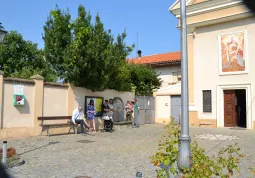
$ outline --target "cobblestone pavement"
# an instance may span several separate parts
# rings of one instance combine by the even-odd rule
[[[8,146],[14,146],[23,159],[26,161],[26,164],[9,170],[14,177],[21,178],[73,178],[79,176],[86,176],[94,178],[134,178],[137,171],[142,171],[144,178],[156,177],[155,172],[155,167],[150,164],[149,156],[153,155],[157,148],[157,141],[164,132],[163,125],[156,124],[142,126],[138,129],[128,128],[124,127],[112,133],[97,133],[93,135],[84,136],[80,135],[66,135],[46,137],[34,137],[8,141]],[[239,143],[245,156],[241,165],[241,173],[240,177],[252,177],[248,170],[249,166],[255,166],[255,132],[244,130],[220,129],[190,128],[192,140],[197,140],[201,147],[204,147],[209,155],[214,154],[217,149],[223,146],[237,142]]]

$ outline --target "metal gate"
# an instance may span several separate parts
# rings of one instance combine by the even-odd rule
[[[175,122],[179,124],[180,124],[180,119],[181,103],[181,96],[179,95],[175,95],[177,96],[171,96],[171,115],[174,119]]]
[[[124,105],[122,99],[118,97],[115,97],[113,100],[113,106],[115,110],[113,117],[113,121],[116,122],[120,122],[125,120],[124,113]]]
[[[140,107],[139,122],[141,125],[146,124],[151,124],[155,123],[155,114],[154,97],[152,96],[136,96],[137,101]]]

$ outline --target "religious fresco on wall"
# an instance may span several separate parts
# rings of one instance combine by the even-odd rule
[[[247,69],[247,60],[245,54],[245,35],[244,31],[239,33],[235,33],[231,34],[223,35],[219,37],[220,47],[220,73],[236,73],[245,72]]]

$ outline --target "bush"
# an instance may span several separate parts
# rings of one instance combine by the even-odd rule
[[[255,168],[249,167],[249,171],[250,170],[252,175],[255,176]]]
[[[199,147],[199,145],[194,141],[191,145],[191,159],[192,165],[191,169],[187,169],[182,171],[182,178],[194,178],[198,177],[202,178],[213,177],[230,177],[239,171],[239,162],[241,157],[244,156],[240,153],[240,149],[236,144],[221,148],[216,156],[210,157],[205,154],[205,149]],[[159,167],[156,171],[158,177],[162,178],[166,178],[168,174],[171,176],[175,176],[180,172],[177,166],[178,155],[179,143],[180,131],[180,127],[172,119],[170,123],[164,127],[166,132],[163,136],[159,141],[158,150],[155,155],[151,157],[151,161],[155,166]]]
[[[12,157],[16,155],[16,149],[11,147],[12,148],[8,148],[7,151],[7,158],[8,158]],[[0,157],[2,160],[2,155],[3,151],[1,147],[0,149]]]

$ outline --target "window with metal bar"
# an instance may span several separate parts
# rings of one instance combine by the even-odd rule
[[[212,111],[212,101],[211,90],[203,90],[203,112],[211,113]]]

